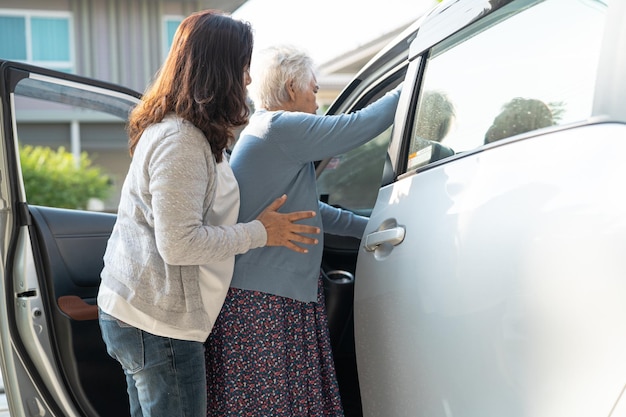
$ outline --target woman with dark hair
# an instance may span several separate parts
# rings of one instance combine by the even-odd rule
[[[246,123],[249,115],[246,98],[253,39],[251,27],[224,14],[208,10],[191,15],[182,22],[175,35],[170,53],[139,105],[131,113],[128,128],[132,160],[123,188],[116,222],[106,250],[98,299],[101,329],[109,354],[121,364],[126,376],[132,416],[153,417],[206,416],[206,381],[203,343],[209,335],[223,302],[232,277],[234,256],[262,246],[283,246],[298,252],[307,252],[300,244],[315,244],[318,240],[306,235],[318,233],[318,228],[293,222],[315,215],[310,211],[281,214],[277,212],[287,199],[285,195],[276,199],[252,221],[236,224],[239,211],[239,187],[223,152],[233,138],[233,129]]]

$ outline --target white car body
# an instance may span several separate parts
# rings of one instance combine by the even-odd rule
[[[356,111],[403,82],[394,124],[378,138],[354,150],[317,164],[319,200],[371,217],[362,239],[325,235],[322,267],[333,356],[346,417],[592,417],[626,417],[626,198],[624,190],[626,138],[626,0],[446,0],[412,25],[358,73],[330,108],[329,114]],[[116,214],[34,205],[26,188],[19,153],[38,110],[105,123],[123,123],[141,94],[115,85],[14,62],[0,61],[0,342],[0,366],[11,416],[124,416],[129,414],[124,375],[119,365],[107,355],[98,327],[96,299],[104,251]],[[95,141],[106,135],[94,130],[87,139]]]

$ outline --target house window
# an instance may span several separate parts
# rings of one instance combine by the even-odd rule
[[[39,66],[73,73],[74,68],[72,48],[73,37],[71,13],[65,12],[0,10],[0,57],[4,59],[25,62]]]
[[[164,38],[163,47],[163,57],[165,58],[169,52],[176,31],[178,27],[184,18],[185,17],[179,16],[165,16],[163,22],[164,20],[163,29]]]

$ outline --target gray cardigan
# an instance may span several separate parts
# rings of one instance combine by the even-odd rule
[[[216,163],[209,144],[202,132],[190,123],[173,115],[168,115],[163,121],[146,129],[137,146],[122,190],[117,219],[106,249],[101,283],[122,297],[135,308],[162,322],[185,329],[209,329],[210,324],[202,302],[199,284],[199,265],[223,260],[264,245],[267,238],[265,228],[258,220],[230,226],[207,225],[206,216],[214,198],[216,182]]]

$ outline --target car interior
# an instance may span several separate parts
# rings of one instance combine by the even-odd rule
[[[362,416],[362,411],[355,348],[353,306],[355,282],[359,279],[355,275],[357,258],[361,241],[357,239],[326,234],[324,238],[324,251],[322,263],[327,313],[336,370],[345,416]],[[345,153],[317,163],[317,180],[319,199],[333,206],[349,210],[360,215],[369,216],[374,205],[380,187],[394,182],[396,176],[391,159],[387,151],[393,131],[393,125],[371,141]],[[364,83],[359,86],[366,86],[361,92],[355,91],[351,100],[346,100],[351,106],[340,110],[344,112],[352,112],[363,108],[400,84],[403,79],[406,68],[395,68],[385,77],[377,78],[371,86]]]

